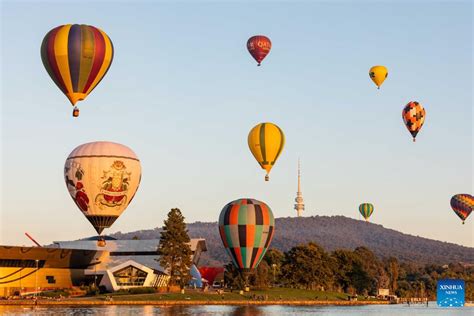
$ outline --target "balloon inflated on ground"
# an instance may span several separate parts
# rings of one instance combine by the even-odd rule
[[[370,68],[369,73],[369,75],[371,79],[376,85],[379,90],[380,88],[380,87],[388,76],[388,71],[386,67],[384,66],[378,65]]]
[[[426,112],[423,106],[419,102],[413,101],[407,104],[404,108],[402,112],[402,117],[405,124],[408,130],[411,134],[413,138],[413,142],[416,142],[416,137],[423,125],[426,117]]]
[[[263,60],[269,53],[271,49],[272,44],[269,38],[265,36],[261,35],[256,35],[248,39],[247,44],[247,48],[252,57],[256,60],[258,64],[256,65],[260,66]]]
[[[269,180],[269,174],[276,161],[284,148],[285,138],[283,131],[276,125],[272,123],[261,123],[253,127],[248,136],[248,145],[250,150],[262,169],[266,170],[265,182]]]
[[[76,103],[86,98],[103,78],[109,69],[113,59],[113,45],[107,34],[101,30],[93,26],[85,25],[69,24],[56,27],[46,34],[43,40],[41,47],[41,56],[43,64],[51,78],[58,87],[66,96],[74,107],[73,116],[77,117],[79,113]]]
[[[451,199],[450,204],[453,210],[457,216],[461,219],[463,224],[467,218],[471,213],[474,209],[474,197],[468,194],[455,194]]]
[[[374,210],[374,208],[373,204],[369,203],[362,203],[361,205],[360,203],[359,210],[360,214],[364,217],[364,219],[368,222],[369,217],[371,216]]]
[[[81,145],[74,149],[66,160],[64,171],[64,176],[67,188],[72,198],[81,212],[88,219],[99,235],[106,228],[110,227],[124,211],[132,200],[138,188],[141,178],[141,167],[139,159],[131,149],[123,145],[110,142],[93,142]],[[98,239],[105,244],[102,238]]]
[[[239,269],[245,280],[249,275],[258,265],[264,256],[271,242],[274,232],[274,228],[275,222],[273,214],[269,206],[263,202],[254,199],[242,198],[231,202],[224,206],[219,217],[219,231],[223,244],[235,267]]]

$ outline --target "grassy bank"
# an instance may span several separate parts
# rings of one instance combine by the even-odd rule
[[[139,294],[117,293],[87,297],[81,297],[57,300],[39,300],[38,305],[93,305],[102,304],[107,305],[111,304],[124,305],[217,305],[264,305],[268,304],[295,305],[350,305],[373,304],[385,304],[385,301],[369,300],[359,297],[357,301],[349,301],[346,294],[339,293],[283,288],[275,288],[264,290],[255,290],[241,295],[237,292],[226,292],[218,295],[215,291],[207,292],[188,290],[184,294],[178,293],[161,293]],[[11,301],[0,301],[0,304],[13,304],[26,305],[35,304],[30,300],[13,300]]]

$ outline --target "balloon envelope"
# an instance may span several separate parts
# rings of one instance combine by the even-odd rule
[[[88,219],[99,234],[106,228],[110,227],[128,206],[137,191],[141,178],[141,167],[139,159],[131,149],[123,145],[110,142],[94,142],[81,145],[74,149],[66,160],[64,171],[64,175],[67,188],[72,198],[84,216]]]
[[[453,210],[460,219],[464,222],[474,209],[474,197],[468,194],[455,194],[451,199],[450,204]]]
[[[379,66],[374,66],[370,68],[369,73],[369,75],[372,80],[376,85],[379,88],[388,76],[388,71],[386,67],[378,65]]]
[[[370,203],[362,203],[361,205],[360,203],[359,210],[360,214],[364,217],[367,222],[368,220],[368,219],[372,214],[374,210],[374,206]]]
[[[402,117],[405,124],[408,130],[412,136],[414,142],[418,133],[422,127],[424,123],[426,115],[426,112],[423,106],[419,102],[413,101],[407,104],[404,108],[402,112]]]
[[[253,199],[244,198],[233,201],[224,206],[220,214],[219,221],[219,232],[225,248],[237,268],[244,272],[250,271],[258,266],[269,246],[274,233],[274,217],[270,207],[263,202]]]
[[[267,56],[271,49],[272,44],[269,38],[265,36],[261,35],[256,35],[248,39],[247,44],[247,48],[252,57],[257,61],[259,67],[265,57]]]
[[[248,145],[250,150],[262,169],[266,170],[267,174],[266,180],[268,180],[268,175],[282,151],[285,143],[285,136],[281,129],[276,125],[272,123],[261,123],[253,127],[248,136]]]
[[[80,100],[84,100],[87,96],[98,84],[103,78],[107,72],[113,60],[113,45],[106,33],[96,27],[87,25],[69,24],[58,26],[47,33],[43,40],[41,48],[41,56],[43,64],[51,78],[62,92],[66,95],[73,106]]]

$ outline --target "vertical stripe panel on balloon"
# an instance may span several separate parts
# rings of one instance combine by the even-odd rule
[[[232,226],[227,225],[223,227],[224,233],[227,243],[228,247],[231,248],[236,246],[238,245],[234,243],[233,233],[234,234],[233,230],[231,228]]]
[[[232,247],[239,247],[241,246],[239,240],[239,234],[238,225],[230,225],[229,228],[230,232],[229,237],[230,235]]]
[[[93,65],[94,51],[94,42],[95,38],[93,33],[91,29],[86,25],[81,25],[81,55],[80,68],[78,88],[78,92],[85,93],[84,89],[90,74]]]
[[[235,259],[236,257],[237,264],[239,268],[244,268],[243,261],[242,257],[241,248],[237,247],[233,247],[235,248],[232,248],[235,254]]]
[[[263,258],[264,254],[266,250],[266,248],[261,247],[259,248],[258,249],[256,257],[257,259],[255,263],[255,266],[259,266],[258,265],[261,261]]]
[[[257,205],[252,204],[248,204],[247,207],[247,212],[245,212],[246,214],[245,224],[250,225],[255,225],[256,221],[256,209]]]
[[[239,225],[243,225],[247,224],[247,215],[249,206],[248,206],[245,204],[241,204],[239,207],[239,212],[238,210],[239,215],[238,222]]]
[[[219,227],[219,232],[225,248],[228,248],[229,246],[228,241],[227,243],[227,239],[225,235],[224,227],[222,226]]]
[[[70,29],[68,39],[68,60],[71,79],[72,87],[73,92],[78,92],[79,74],[80,70],[81,56],[81,28],[78,24],[73,24]]]
[[[52,77],[55,81],[57,85],[64,94],[67,94],[67,89],[63,79],[60,72],[55,53],[55,46],[56,38],[57,34],[62,27],[62,25],[52,30],[47,42],[46,50],[46,54],[48,61],[48,63],[51,68],[53,75]]]
[[[97,29],[100,33],[102,37],[105,44],[105,55],[100,69],[97,75],[97,76],[89,89],[87,93],[90,93],[102,80],[104,78],[110,67],[113,59],[113,46],[111,41],[109,37],[104,32],[99,29]]]
[[[264,204],[261,205],[262,208],[263,222],[262,224],[265,225],[269,225],[270,221],[270,218],[269,211],[266,205]]]
[[[257,256],[259,248],[254,247],[253,249],[252,247],[252,253],[250,263],[250,267],[251,269],[255,268],[255,264],[257,260]]]
[[[254,246],[255,238],[255,231],[256,233],[255,225],[246,225],[246,242],[245,246],[251,248],[255,247]]]
[[[260,205],[255,204],[255,224],[258,225],[263,225],[263,221],[262,206]]]
[[[86,94],[90,93],[97,83],[98,82],[97,78],[98,74],[101,69],[106,53],[106,44],[104,38],[100,32],[95,27],[89,26],[94,36],[94,53],[93,62],[89,76],[83,90]]]
[[[273,226],[269,226],[268,230],[268,234],[267,239],[265,243],[265,248],[269,248],[268,247],[271,241],[273,234]]]
[[[238,225],[239,223],[239,210],[240,206],[237,204],[233,204],[231,209],[230,212],[230,219],[229,224],[232,225]]]
[[[261,225],[256,225],[255,228],[255,237],[253,247],[262,247],[265,245],[263,244],[262,243],[262,232],[263,226]]]
[[[245,247],[246,245],[247,240],[246,231],[246,225],[238,225],[238,232],[239,246],[241,247]]]
[[[274,165],[275,161],[278,159],[279,155],[280,155],[285,143],[285,137],[281,129],[277,126],[276,126],[279,132],[280,136],[280,141],[279,148],[274,160],[272,161],[272,165]]]
[[[62,79],[65,85],[66,90],[68,94],[72,94],[73,92],[70,71],[68,57],[68,41],[69,31],[72,25],[65,25],[58,30],[54,44],[54,50],[59,71]]]
[[[41,49],[41,56],[43,64],[46,70],[51,78],[59,89],[64,92],[64,87],[61,85],[56,76],[57,75],[54,71],[52,67],[49,59],[48,52],[49,43],[54,41],[55,34],[57,31],[57,27],[49,32],[48,33],[44,38],[42,42]]]
[[[260,148],[262,156],[262,163],[261,161],[262,166],[268,164],[267,158],[266,155],[265,133],[265,128],[266,124],[264,123],[260,124],[259,137]]]
[[[222,222],[220,218],[220,224],[221,222],[224,225],[229,225],[230,223],[230,217],[232,206],[233,205],[229,203],[224,207],[224,211],[221,214],[222,217],[223,215]]]
[[[232,248],[226,248],[226,251],[227,249],[229,253],[231,258],[234,263],[236,267],[240,267],[241,266],[240,264],[241,260],[242,259],[238,260],[238,256],[240,256],[240,250],[237,254],[237,250],[240,248],[230,247]]]

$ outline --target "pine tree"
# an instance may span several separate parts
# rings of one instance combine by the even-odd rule
[[[192,252],[190,246],[190,239],[184,222],[184,218],[181,212],[178,208],[174,208],[168,213],[168,217],[164,222],[163,230],[161,233],[158,251],[160,265],[165,268],[170,276],[170,281],[169,285],[180,285],[182,289],[189,281],[191,277],[189,271],[192,264],[191,256]]]

